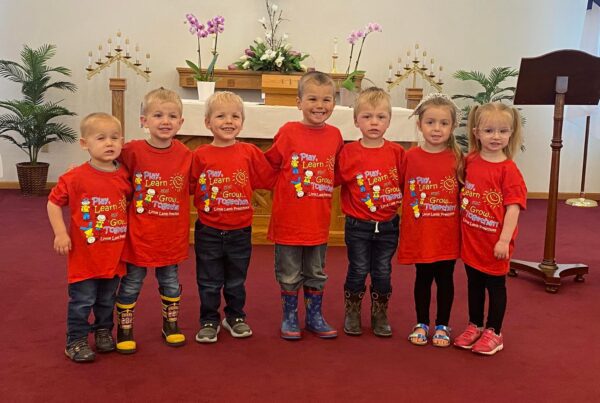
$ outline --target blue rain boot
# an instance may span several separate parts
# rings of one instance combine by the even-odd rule
[[[328,325],[322,314],[322,307],[323,291],[316,290],[308,287],[304,287],[304,297],[306,309],[306,330],[313,332],[322,338],[333,338],[337,337],[337,330]]]
[[[281,328],[281,338],[288,340],[297,340],[301,338],[301,333],[298,318],[298,291],[289,291],[281,290],[281,298],[283,313]]]

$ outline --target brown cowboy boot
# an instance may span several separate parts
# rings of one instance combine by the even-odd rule
[[[392,330],[387,317],[387,311],[390,295],[391,297],[391,291],[387,294],[380,294],[371,288],[371,326],[375,335],[382,337],[390,337],[392,334]]]
[[[361,305],[364,294],[364,290],[358,293],[353,293],[345,288],[344,292],[345,300],[345,309],[344,332],[349,335],[357,336],[362,334],[361,323]]]

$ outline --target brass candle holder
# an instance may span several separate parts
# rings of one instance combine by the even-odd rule
[[[114,64],[116,64],[116,77],[109,78],[109,88],[112,93],[112,115],[119,119],[124,129],[125,127],[124,104],[124,92],[126,89],[126,79],[121,77],[121,63],[133,70],[138,75],[142,77],[148,82],[150,78],[151,71],[149,66],[150,56],[149,52],[145,54],[145,65],[143,69],[140,60],[140,48],[138,44],[135,45],[135,62],[130,52],[130,42],[128,37],[124,42],[124,48],[122,45],[122,34],[119,30],[116,34],[115,46],[113,50],[113,40],[110,36],[106,43],[106,54],[102,44],[98,45],[97,59],[93,62],[93,51],[88,51],[88,63],[86,68],[88,80]]]
[[[338,39],[336,36],[333,41],[334,47],[333,46],[332,62],[332,66],[331,73],[333,74],[337,73],[337,70],[336,63],[339,56],[338,55]]]
[[[419,57],[419,44],[417,43],[414,48],[414,55],[409,48],[406,54],[406,64],[402,68],[402,58],[398,57],[396,72],[394,74],[392,64],[389,65],[387,84],[388,84],[388,91],[399,85],[404,81],[412,77],[412,87],[406,89],[407,108],[413,109],[419,103],[423,96],[423,88],[417,88],[417,77],[419,77],[437,91],[442,93],[442,85],[444,84],[442,77],[443,66],[439,65],[437,76],[435,72],[435,60],[431,57],[429,67],[427,67],[427,51],[422,51]]]

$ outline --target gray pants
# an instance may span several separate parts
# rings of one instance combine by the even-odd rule
[[[324,272],[327,244],[323,244],[314,246],[298,246],[275,244],[275,276],[280,285],[282,290],[289,291],[295,291],[303,286],[313,288],[317,290],[323,291],[327,276]]]

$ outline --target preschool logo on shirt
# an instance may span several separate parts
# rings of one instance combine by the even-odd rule
[[[180,205],[179,194],[183,190],[185,178],[184,174],[178,173],[174,174],[168,179],[163,179],[159,172],[143,171],[139,171],[134,174],[134,199],[136,212],[139,214],[146,213],[150,215],[165,216],[179,216]]]
[[[361,194],[360,201],[364,203],[368,210],[372,212],[385,208],[399,204],[402,199],[402,193],[398,183],[398,177],[396,168],[391,168],[388,173],[383,173],[378,169],[370,170],[358,173],[355,177],[357,185]]]
[[[481,229],[487,232],[496,233],[499,227],[499,223],[492,211],[502,205],[503,201],[501,193],[496,190],[488,190],[482,193],[478,191],[473,183],[466,181],[465,185],[461,191],[461,210],[463,213],[463,222],[469,226]]]
[[[225,175],[221,170],[208,170],[200,174],[198,182],[202,196],[201,196],[204,203],[204,212],[209,213],[210,211],[219,212],[241,211],[250,209],[250,202],[247,198],[242,188],[249,183],[249,177],[248,172],[242,169],[238,169],[230,176]]]
[[[428,217],[450,217],[455,215],[457,207],[455,200],[457,188],[457,183],[456,178],[449,176],[444,178],[437,184],[429,177],[416,176],[408,179],[409,189],[409,204],[412,209],[415,218]]]
[[[291,183],[298,198],[306,197],[330,198],[333,191],[333,171],[335,164],[335,156],[330,156],[324,161],[319,161],[317,154],[301,153],[293,153],[290,162],[292,177]]]
[[[92,244],[99,242],[118,241],[124,239],[127,231],[127,225],[126,214],[127,202],[124,196],[116,202],[112,202],[109,197],[89,196],[85,196],[81,199],[80,206],[81,217],[83,224],[80,228],[84,235],[88,244]]]

